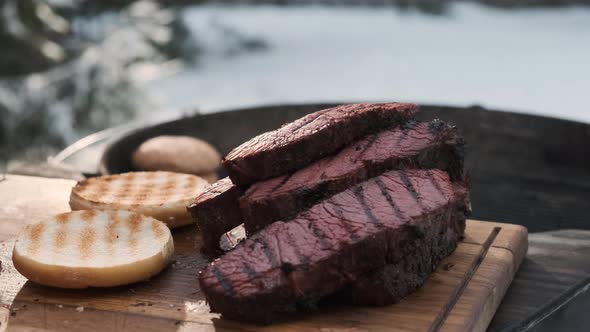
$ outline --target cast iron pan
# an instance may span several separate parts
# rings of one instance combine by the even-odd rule
[[[467,166],[471,173],[473,214],[471,218],[521,224],[533,232],[567,228],[590,229],[590,214],[587,209],[590,195],[590,125],[557,119],[512,113],[486,110],[480,107],[462,108],[421,105],[420,119],[440,118],[456,125],[460,128],[468,143]],[[333,104],[268,106],[187,117],[138,130],[118,139],[106,149],[101,161],[101,172],[106,174],[127,172],[133,170],[130,160],[131,153],[145,140],[160,135],[188,135],[198,137],[211,143],[223,154],[255,135],[271,130],[311,112],[328,107]],[[219,176],[226,176],[220,168]]]

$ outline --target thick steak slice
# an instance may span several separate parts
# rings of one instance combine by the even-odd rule
[[[242,218],[238,202],[239,197],[243,194],[243,190],[239,186],[233,185],[230,179],[226,177],[209,186],[206,191],[199,195],[188,208],[188,209],[199,228],[203,241],[202,253],[210,256],[214,256],[223,253],[219,246],[221,236],[228,231],[242,223]]]
[[[389,129],[366,137],[331,156],[322,159],[290,175],[286,175],[253,184],[240,199],[240,206],[247,234],[252,234],[277,220],[289,220],[303,210],[312,206],[324,198],[329,197],[369,178],[374,177],[388,170],[417,168],[424,169],[434,168],[447,171],[453,180],[462,180],[464,171],[464,143],[456,128],[445,124],[440,120],[435,120],[429,123],[419,123],[409,122],[402,127]]]
[[[323,157],[331,154],[366,135],[387,127],[405,122],[412,118],[417,109],[416,104],[391,103],[387,104],[359,104],[343,105],[309,114],[276,130],[259,135],[235,148],[222,160],[222,164],[235,184],[243,185],[293,172]]]
[[[427,226],[446,217],[457,206],[466,206],[467,189],[459,183],[452,183],[445,172],[437,170],[409,170],[405,171],[390,171],[346,190],[312,207],[289,222],[275,222],[245,241],[242,245],[213,262],[200,273],[199,282],[213,312],[218,312],[227,318],[260,323],[268,323],[284,315],[302,308],[313,308],[321,298],[367,277],[390,264],[399,263],[400,254],[405,246],[421,238],[437,237],[437,229]],[[424,257],[414,257],[418,261]]]

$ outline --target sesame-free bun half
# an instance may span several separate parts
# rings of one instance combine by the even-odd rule
[[[132,154],[131,159],[132,163],[137,170],[148,171],[168,171],[191,174],[197,175],[206,179],[211,182],[215,182],[217,178],[215,171],[220,165],[221,157],[219,153],[212,145],[207,142],[197,138],[188,136],[174,136],[164,135],[149,139],[142,143]]]
[[[129,284],[149,279],[165,268],[171,260],[174,250],[173,240],[169,228],[163,223],[153,218],[126,211],[108,211],[84,210],[60,214],[47,220],[27,225],[17,239],[13,252],[13,262],[16,269],[31,281],[44,285],[65,288],[109,287]]]
[[[153,217],[164,222],[171,228],[187,225],[193,222],[191,217],[186,208],[196,196],[203,192],[208,185],[207,181],[195,175],[158,171],[156,172],[134,172],[91,178],[78,182],[72,190],[70,198],[70,207],[74,210],[96,209],[101,210],[126,210]]]

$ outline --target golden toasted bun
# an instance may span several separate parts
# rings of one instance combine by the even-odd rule
[[[170,171],[198,175],[200,176],[213,173],[220,164],[221,157],[215,148],[205,141],[189,136],[159,136],[146,141],[139,146],[132,155],[132,162],[135,168],[146,171]]]
[[[204,179],[193,175],[168,172],[133,172],[92,178],[78,182],[72,190],[70,198],[70,205],[73,210],[95,209],[100,210],[127,210],[153,217],[164,222],[171,228],[187,225],[193,222],[186,208],[194,198],[204,191],[208,184]]]
[[[28,279],[40,284],[63,288],[109,287],[128,284],[148,279],[161,271],[170,261],[174,251],[173,239],[169,229],[161,222],[153,218],[125,211],[106,211],[86,210],[60,214],[48,220],[26,226],[17,239],[13,252],[13,260],[15,268]]]

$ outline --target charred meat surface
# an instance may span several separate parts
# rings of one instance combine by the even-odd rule
[[[220,238],[223,234],[242,223],[242,218],[238,202],[239,197],[243,194],[243,190],[239,187],[233,184],[230,179],[226,177],[209,186],[206,191],[199,195],[188,208],[188,209],[199,228],[203,241],[202,253],[213,257],[223,252],[220,248]]]
[[[411,119],[417,110],[416,104],[396,103],[386,104],[357,104],[343,105],[309,114],[276,130],[265,133],[253,138],[232,150],[222,161],[222,165],[227,171],[234,184],[243,185],[289,173],[297,170],[337,151],[368,134],[376,132],[382,129],[403,123]]]
[[[410,122],[400,127],[385,130],[376,134],[369,135],[345,148],[334,155],[326,157],[303,168],[289,175],[285,175],[253,184],[240,199],[240,206],[247,234],[252,234],[277,220],[289,220],[299,212],[314,205],[321,200],[386,171],[397,169],[440,169],[448,172],[453,180],[462,180],[464,176],[464,143],[456,128],[448,125],[440,120],[435,120],[429,123],[420,123]]]
[[[340,295],[346,303],[369,306],[383,306],[399,302],[402,298],[420,288],[445,257],[451,254],[455,249],[464,233],[466,216],[468,212],[467,201],[450,207],[446,214],[441,214],[434,218],[427,219],[422,226],[430,229],[422,231],[423,237],[418,236],[413,240],[401,245],[399,255],[395,261],[376,271],[371,272],[356,280],[356,282],[343,290]]]
[[[400,256],[405,246],[421,240],[420,250],[450,252],[457,244],[450,239],[447,249],[425,248],[434,242],[423,239],[439,238],[438,227],[430,227],[431,223],[439,223],[450,215],[449,211],[468,206],[467,188],[460,183],[453,183],[443,170],[405,170],[388,172],[352,187],[306,210],[289,222],[275,222],[248,239],[241,245],[209,265],[200,273],[199,282],[213,312],[219,312],[226,318],[257,323],[269,323],[290,313],[307,308],[314,308],[319,299],[358,282],[363,283],[367,277],[394,264],[400,264]],[[413,284],[409,287],[400,287],[396,292],[407,292],[416,288]],[[416,273],[417,269],[409,268],[407,273]],[[452,232],[463,232],[459,227]],[[373,287],[369,282],[365,287]],[[404,278],[397,276],[396,281]],[[429,274],[427,269],[422,273]]]

